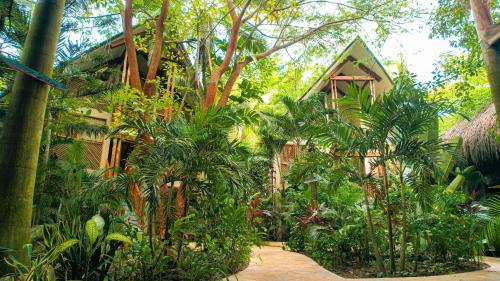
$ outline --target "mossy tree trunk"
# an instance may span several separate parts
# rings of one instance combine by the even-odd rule
[[[35,79],[21,73],[17,73],[12,90],[12,98],[6,118],[2,135],[0,139],[0,197],[2,201],[0,205],[0,246],[16,250],[13,255],[24,263],[29,263],[29,258],[26,250],[23,250],[23,245],[30,243],[30,237],[33,197],[37,165],[45,112],[47,104],[49,87],[45,84]],[[25,43],[21,63],[46,75],[51,77],[64,8],[65,0],[40,0],[36,6]],[[7,266],[1,261],[0,266],[0,273],[9,271]],[[3,262],[3,256],[0,257]]]
[[[500,141],[500,24],[494,24],[490,9],[491,3],[489,0],[470,0],[470,4],[475,23],[476,28],[482,50],[485,65],[492,95],[492,99],[495,106],[497,117],[497,141]]]

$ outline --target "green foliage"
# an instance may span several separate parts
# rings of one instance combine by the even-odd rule
[[[486,207],[488,208],[486,213],[488,217],[487,218],[487,224],[484,229],[484,236],[487,240],[489,244],[497,245],[498,247],[500,240],[500,198],[498,195],[490,198],[485,202]]]
[[[195,213],[195,219],[192,225],[191,231],[195,234],[196,247],[194,251],[187,252],[185,258],[181,261],[181,266],[185,272],[188,280],[217,280],[243,269],[248,262],[250,257],[251,247],[254,243],[259,243],[259,238],[252,228],[250,223],[246,218],[247,213],[246,206],[236,206],[234,201],[228,198],[220,201],[221,196],[216,196],[225,190],[220,186],[214,196],[208,197],[202,208],[198,209]]]
[[[107,216],[108,224],[100,231],[94,220],[90,219],[85,224],[77,218],[71,222],[61,222],[54,226],[50,226],[46,227],[43,240],[39,246],[41,251],[48,249],[59,241],[72,237],[78,239],[78,246],[70,249],[60,256],[56,270],[56,276],[74,279],[89,280],[104,280],[112,262],[116,251],[122,244],[130,242],[128,238],[119,233],[111,233],[111,230],[115,229],[120,226],[111,220],[117,219],[111,216]]]
[[[480,205],[473,203],[475,197],[460,193],[449,194],[444,187],[435,185],[437,179],[447,179],[439,173],[439,155],[450,147],[430,133],[438,115],[451,113],[452,109],[447,103],[429,96],[424,88],[414,82],[414,77],[403,69],[390,92],[381,95],[373,101],[367,92],[351,85],[345,97],[338,99],[339,110],[329,112],[332,122],[313,124],[316,129],[306,133],[306,137],[316,149],[309,150],[303,158],[293,164],[287,179],[290,186],[288,193],[290,220],[289,246],[293,250],[304,252],[328,268],[339,270],[346,266],[355,267],[371,267],[376,262],[377,250],[384,256],[390,254],[390,239],[384,240],[388,227],[393,229],[393,241],[402,241],[398,249],[401,269],[398,273],[394,267],[394,275],[435,274],[463,266],[468,266],[483,253],[483,232],[488,221]],[[316,180],[319,208],[315,210],[311,205],[312,188],[305,183],[312,177]],[[361,166],[353,155],[370,160],[371,168],[365,175],[366,164]],[[408,271],[409,263],[414,263],[414,273]],[[387,174],[387,182],[382,177],[383,168]],[[440,264],[434,268],[430,267],[430,263]],[[382,272],[384,267],[379,267],[377,262],[377,269]],[[403,252],[406,259],[402,262]]]
[[[31,261],[31,265],[27,266],[12,257],[12,260],[8,261],[8,264],[14,268],[15,268],[15,276],[21,277],[24,281],[51,281],[56,280],[54,269],[54,264],[56,260],[66,251],[71,247],[72,247],[80,242],[76,239],[72,239],[65,241],[60,244],[55,246],[51,249],[41,255],[36,257]]]
[[[342,264],[360,265],[359,261],[366,265],[370,258],[370,250],[368,246],[368,238],[366,234],[366,222],[361,204],[361,191],[359,187],[347,181],[336,183],[323,181],[318,187],[318,200],[321,204],[318,210],[309,209],[309,198],[303,187],[288,191],[289,201],[294,202],[291,206],[292,218],[292,228],[288,245],[292,250],[303,251],[324,266],[331,269]]]
[[[93,220],[89,220],[85,223],[85,227],[86,233],[90,242],[90,244],[94,244],[97,239],[99,235],[99,230],[98,230],[96,222]]]
[[[80,208],[91,213],[95,214],[101,209],[107,209],[109,206],[117,203],[117,196],[116,192],[111,192],[107,194],[99,201],[94,201],[97,191],[92,188],[100,177],[101,171],[87,172],[84,157],[84,143],[76,141],[68,144],[66,154],[60,159],[51,157],[47,163],[39,168],[37,186],[34,201],[34,216],[33,220],[35,224],[55,223],[60,218],[71,219],[73,215],[79,213]],[[42,182],[42,175],[46,176]],[[103,193],[107,191],[102,190]]]
[[[484,72],[478,59],[479,47],[466,5],[460,1],[440,0],[432,19],[434,36],[456,36],[455,45],[468,51],[463,56],[443,58],[443,78],[462,78],[431,95],[404,69],[395,81],[392,91],[373,100],[367,91],[351,84],[346,97],[338,100],[341,109],[326,111],[322,94],[300,101],[295,100],[325,66],[313,65],[328,57],[339,42],[346,43],[364,21],[375,22],[376,41],[381,42],[397,27],[396,21],[416,15],[411,1],[376,1],[354,0],[343,3],[295,1],[250,2],[247,12],[256,11],[243,24],[232,64],[250,58],[232,95],[230,108],[200,110],[196,107],[206,89],[209,78],[227,50],[230,19],[222,1],[172,1],[166,25],[163,72],[174,71],[175,94],[168,92],[165,85],[173,82],[164,73],[155,79],[156,93],[152,98],[119,83],[120,70],[104,51],[78,57],[88,41],[77,44],[62,35],[56,79],[75,86],[70,93],[51,92],[46,130],[59,137],[51,141],[44,136],[45,149],[58,143],[69,143],[66,155],[60,159],[50,159],[41,167],[35,203],[34,224],[45,224],[42,235],[35,235],[33,267],[24,267],[12,261],[19,273],[35,280],[51,280],[57,277],[86,280],[219,280],[243,268],[248,261],[252,245],[259,244],[260,231],[275,239],[288,239],[288,246],[293,250],[305,252],[327,268],[334,269],[343,266],[371,266],[379,249],[387,258],[389,245],[386,240],[387,224],[394,227],[394,240],[403,242],[411,262],[433,262],[437,268],[447,261],[458,264],[482,254],[484,236],[492,243],[498,231],[498,199],[488,201],[489,211],[473,205],[473,199],[462,193],[447,194],[435,182],[447,183],[437,168],[437,152],[447,148],[440,140],[430,137],[436,118],[452,112],[446,104],[453,100],[459,112],[470,116],[487,102]],[[87,124],[84,119],[89,113],[81,110],[105,102],[114,116],[113,132],[136,137],[134,150],[127,159],[126,169],[113,178],[103,178],[102,171],[87,173],[83,144],[70,138],[80,133],[95,136],[107,133],[107,127]],[[94,23],[102,26],[94,29],[108,34],[120,26],[119,12],[124,3],[113,1],[71,1],[67,8],[63,32]],[[30,8],[14,1],[13,14],[6,20],[0,5],[0,25],[0,43],[20,49],[27,25]],[[255,55],[270,49],[270,39],[279,38],[279,44],[293,41],[313,27],[334,20],[347,20],[348,24],[335,24],[300,42],[303,48],[288,48],[287,53],[294,61],[286,65],[279,57],[256,60]],[[141,55],[151,50],[155,16],[161,1],[134,1],[135,21],[144,26],[145,36],[134,37]],[[286,189],[277,190],[278,185],[269,178],[276,164],[281,168],[278,157],[287,140],[298,144],[298,157],[289,166]],[[237,139],[235,131],[250,125],[257,127],[260,149],[257,153]],[[128,196],[132,187],[137,187],[144,202],[139,213]],[[10,74],[0,70],[0,90],[8,93],[11,81]],[[318,208],[311,208],[314,188],[304,182],[316,180]],[[366,175],[354,157],[371,162],[371,170]],[[166,107],[173,111],[171,120],[156,118]],[[73,65],[74,60],[94,65],[85,72]],[[377,170],[381,165],[389,177],[384,183]],[[92,17],[91,7],[110,14]],[[273,28],[257,28],[263,23]],[[259,116],[254,108],[266,113]],[[269,105],[260,104],[269,99]]]
[[[432,29],[431,37],[448,39],[453,47],[459,48],[460,52],[458,55],[450,54],[443,55],[439,62],[438,70],[435,72],[434,79],[436,83],[436,95],[454,104],[461,115],[445,116],[440,127],[440,131],[445,131],[452,126],[463,120],[462,116],[469,118],[473,117],[478,111],[491,102],[491,96],[484,67],[481,48],[472,16],[469,2],[457,0],[439,0],[437,4],[437,8],[432,11],[430,21],[430,25]],[[493,22],[497,22],[500,18],[500,13],[498,1],[490,1]]]
[[[130,244],[132,243],[130,239],[124,235],[120,233],[110,233],[105,237],[105,241],[119,241],[125,243]]]
[[[111,179],[102,181],[99,186],[120,190],[124,193],[128,192],[130,186],[137,185],[144,200],[144,225],[134,223],[132,218],[129,228],[129,237],[136,237],[131,245],[131,252],[120,252],[112,270],[122,279],[132,276],[138,280],[210,280],[224,277],[228,274],[237,271],[249,258],[251,244],[258,241],[257,236],[247,219],[246,205],[241,203],[256,188],[260,188],[261,178],[254,178],[250,176],[253,161],[261,161],[237,141],[230,139],[230,134],[234,126],[243,122],[242,116],[228,108],[219,110],[209,109],[205,112],[195,112],[188,122],[183,116],[175,117],[169,122],[158,120],[145,121],[139,118],[131,120],[129,124],[118,127],[117,131],[137,134],[137,143],[127,162],[128,172]],[[164,224],[165,231],[161,238],[152,234],[160,229],[158,224]],[[175,190],[167,187],[174,182],[182,183]],[[144,231],[149,236],[147,243],[143,236]],[[164,215],[164,221],[160,221],[162,211]],[[179,206],[179,198],[183,200],[183,204]]]
[[[491,103],[491,95],[486,74],[482,67],[475,75],[465,76],[459,77],[456,82],[446,83],[443,87],[436,90],[431,94],[434,97],[450,103],[456,109],[457,114],[442,116],[439,127],[440,132],[444,132],[461,121],[467,118],[470,119],[483,108]]]

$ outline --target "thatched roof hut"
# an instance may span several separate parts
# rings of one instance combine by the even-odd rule
[[[469,121],[465,120],[451,128],[442,135],[443,140],[450,140],[456,137],[462,137],[463,141],[462,148],[463,155],[468,162],[478,168],[486,178],[488,185],[495,185],[500,184],[500,146],[496,141],[494,131],[496,119],[496,115],[494,105],[490,104],[478,113],[474,118]]]

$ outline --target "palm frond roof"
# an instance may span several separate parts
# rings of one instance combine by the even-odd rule
[[[493,103],[484,108],[470,120],[465,120],[451,128],[441,135],[444,140],[450,140],[457,137],[461,137],[463,139],[462,152],[467,161],[482,170],[491,171],[498,173],[497,169],[500,165],[500,145],[496,142],[494,130],[496,121],[496,113]]]

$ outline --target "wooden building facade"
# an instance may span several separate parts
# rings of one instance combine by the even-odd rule
[[[73,66],[84,72],[97,73],[113,73],[110,75],[101,75],[103,81],[125,84],[129,84],[129,74],[125,44],[124,35],[120,33],[87,52],[72,62]],[[118,167],[125,169],[126,159],[133,149],[135,137],[129,135],[120,134],[109,137],[105,136],[78,136],[85,146],[85,156],[87,169],[98,169]],[[166,51],[162,56],[162,61],[156,76],[165,78],[164,86],[165,90],[163,94],[177,98],[183,94],[178,91],[175,82],[180,73],[186,73],[191,65],[182,45],[175,43],[170,43],[165,46]],[[111,126],[114,119],[114,112],[107,112],[104,105],[96,103],[93,108],[83,108],[74,114],[83,116],[87,123]],[[141,82],[144,85],[148,69],[148,53],[137,49],[137,57]],[[87,86],[84,81],[77,80],[69,82],[68,88],[77,95],[86,95]],[[135,36],[151,36],[143,25],[134,28],[133,32]],[[60,156],[64,155],[66,148],[64,144],[51,148],[51,153]],[[171,108],[167,108],[163,111],[156,112],[160,118],[168,119],[172,112]],[[192,102],[189,98],[185,101],[188,108]]]
[[[315,94],[321,93],[329,97],[325,99],[325,108],[337,109],[338,106],[334,100],[344,97],[349,86],[353,83],[362,88],[368,89],[373,99],[378,95],[383,94],[391,89],[393,82],[386,70],[361,38],[357,37],[342,51],[338,57],[328,68],[325,72],[299,99],[304,100]],[[278,187],[286,187],[285,177],[296,156],[297,151],[295,143],[287,142],[279,157],[279,165],[275,163],[275,181]],[[367,172],[370,170],[369,159],[365,159],[365,168]]]

